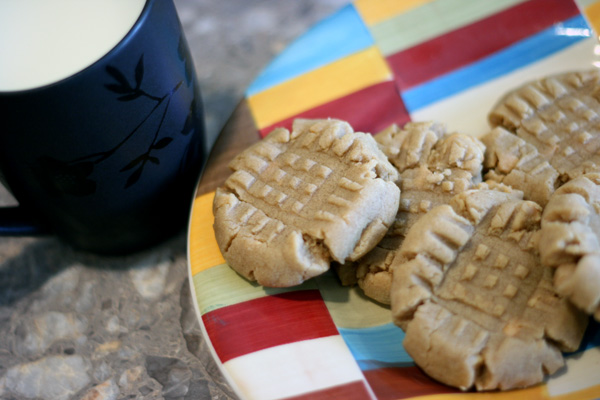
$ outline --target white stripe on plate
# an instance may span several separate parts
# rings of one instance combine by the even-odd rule
[[[364,381],[367,388],[368,386],[363,375],[341,336],[337,335],[316,339],[296,342],[289,344],[273,347],[232,359],[224,363],[224,367],[230,374],[245,399],[256,399],[264,400],[285,398],[357,381]]]
[[[547,382],[548,393],[552,396],[556,396],[564,394],[576,392],[580,390],[600,384],[600,346],[586,350],[585,352],[576,354],[566,358],[566,368],[561,370]]]
[[[476,136],[480,136],[488,132],[487,114],[499,99],[507,92],[529,81],[549,75],[572,70],[581,70],[591,68],[598,59],[598,41],[594,38],[590,38],[581,41],[558,53],[501,77],[430,105],[411,113],[411,119],[415,121],[425,121],[430,120],[443,121],[451,132],[455,131]]]

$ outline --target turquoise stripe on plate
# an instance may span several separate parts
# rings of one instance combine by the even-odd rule
[[[412,367],[416,365],[414,362],[400,362],[390,363],[375,361],[367,360],[369,361],[356,361],[359,366],[362,372],[368,371],[387,368],[401,368]]]
[[[441,77],[415,87],[402,93],[402,97],[409,112],[413,112],[441,100],[478,85],[502,76],[560,51],[592,35],[591,29],[583,16],[579,15],[553,26],[492,55]]]
[[[248,88],[245,95],[250,96],[293,78],[299,76],[347,56],[372,46],[374,42],[370,32],[353,5],[347,5],[334,14],[318,23],[296,40],[270,63]]]
[[[581,353],[592,348],[600,347],[600,322],[595,321],[593,317],[590,317],[589,324],[581,343],[579,349],[575,351],[567,354],[571,355]]]
[[[372,361],[389,364],[403,364],[412,363],[412,358],[407,354],[402,345],[404,337],[404,332],[392,323],[373,327],[353,329],[345,328],[337,328],[349,348],[355,359],[360,362]],[[366,365],[369,363],[362,363]]]

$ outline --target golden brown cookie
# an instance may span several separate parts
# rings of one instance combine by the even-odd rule
[[[587,317],[555,292],[552,282],[552,269],[541,265],[537,252],[542,208],[534,202],[521,200],[520,194],[495,190],[474,189],[455,195],[448,204],[434,208],[417,221],[409,231],[391,268],[393,275],[391,298],[393,321],[405,331],[404,347],[418,365],[430,376],[446,384],[466,390],[474,386],[478,390],[509,389],[529,386],[541,382],[545,374],[552,374],[563,365],[562,351],[571,351],[578,348],[587,324]]]
[[[347,285],[357,283],[367,296],[384,304],[390,304],[391,275],[389,268],[410,226],[431,208],[447,202],[454,195],[471,188],[481,181],[481,174],[484,151],[484,146],[477,138],[457,133],[447,133],[443,125],[432,122],[410,122],[401,129],[395,125],[374,136],[376,140],[391,162],[400,172],[399,185],[401,189],[400,207],[393,225],[381,242],[370,252],[359,260],[335,267],[343,284]]]
[[[544,206],[559,183],[559,173],[552,166],[538,151],[536,147],[526,142],[519,137],[500,127],[496,127],[481,139],[486,147],[485,160],[484,164],[486,168],[491,168],[486,175],[486,179],[503,183],[524,192],[526,198]]]
[[[296,120],[291,131],[281,128],[276,129],[261,141],[242,152],[229,164],[234,172],[216,192],[213,208],[215,218],[214,229],[217,242],[227,263],[241,275],[264,286],[282,287],[296,285],[329,269],[332,260],[342,263],[360,257],[376,245],[389,228],[397,212],[399,201],[399,189],[395,183],[399,174],[378,147],[371,135],[354,131],[348,123],[337,120]]]
[[[485,167],[491,169],[491,173],[486,178],[496,179],[523,191],[526,199],[531,199],[544,206],[551,194],[560,184],[589,172],[600,172],[600,77],[600,72],[596,69],[587,71],[565,73],[530,82],[506,95],[489,114],[489,120],[493,127],[500,127],[506,130],[497,130],[482,139],[487,148]],[[507,131],[515,135],[512,139]]]
[[[554,282],[557,292],[571,300],[575,305],[589,314],[593,314],[596,320],[600,320],[600,174],[590,173],[570,181],[557,189],[543,211],[541,237],[539,248],[542,262],[546,265],[556,268]]]

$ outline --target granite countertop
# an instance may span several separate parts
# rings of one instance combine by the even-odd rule
[[[186,246],[187,233],[183,227],[181,232],[160,245],[138,253],[120,257],[99,256],[75,250],[53,237],[0,237],[0,399],[228,399],[236,397],[221,375],[204,340],[193,308],[187,273]],[[208,146],[212,143],[251,81],[266,64],[292,40],[318,21],[346,4],[347,0],[305,0],[301,1],[249,0],[174,0],[191,48],[204,98]],[[12,201],[5,191],[0,191],[0,204]]]

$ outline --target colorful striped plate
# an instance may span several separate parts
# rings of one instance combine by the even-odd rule
[[[585,0],[357,0],[313,27],[274,59],[249,87],[242,105],[248,123],[228,128],[234,130],[246,129],[258,140],[276,126],[290,127],[293,118],[339,118],[349,121],[356,130],[375,133],[391,124],[417,120],[437,120],[445,123],[449,129],[480,136],[488,130],[486,113],[504,92],[529,80],[550,74],[599,66],[600,47],[596,35],[600,26],[600,2]],[[536,387],[512,392],[464,393],[435,382],[422,373],[402,347],[403,332],[392,324],[388,309],[365,298],[358,289],[342,287],[332,272],[290,289],[267,289],[244,280],[227,266],[218,249],[213,234],[212,203],[215,181],[206,186],[208,168],[193,203],[189,233],[189,275],[201,327],[222,373],[242,399],[432,399],[580,399],[600,397],[600,328],[592,321],[580,350],[566,356],[568,366]],[[224,166],[231,154],[226,143],[214,147]]]

